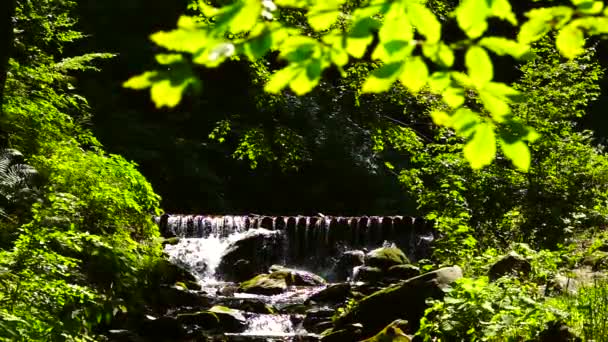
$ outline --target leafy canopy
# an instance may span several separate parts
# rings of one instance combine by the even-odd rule
[[[572,0],[572,6],[537,7],[526,13],[524,23],[519,23],[508,0],[464,0],[452,11],[457,23],[466,36],[463,40],[448,43],[441,35],[443,25],[425,2],[408,0],[371,0],[355,6],[343,0],[237,0],[218,9],[200,0],[196,6],[204,19],[182,15],[175,30],[154,33],[151,38],[156,44],[175,53],[157,55],[157,61],[166,69],[162,71],[148,71],[125,82],[126,87],[137,89],[151,88],[152,99],[158,107],[175,107],[189,86],[200,87],[199,80],[193,77],[191,66],[181,54],[190,54],[192,63],[212,69],[232,58],[242,56],[254,61],[278,50],[278,57],[287,63],[284,67],[274,72],[265,85],[265,90],[276,94],[288,88],[298,95],[306,94],[318,85],[325,70],[335,67],[345,77],[344,67],[369,55],[379,66],[366,79],[362,86],[364,93],[381,93],[389,90],[396,81],[413,93],[424,91],[440,95],[444,105],[429,113],[435,123],[452,129],[467,141],[462,151],[472,167],[478,169],[494,161],[498,146],[517,168],[527,172],[531,158],[527,144],[537,139],[539,135],[530,127],[520,124],[511,112],[511,105],[520,100],[520,93],[509,85],[495,80],[492,55],[509,56],[517,60],[529,57],[531,45],[553,30],[557,30],[555,45],[564,57],[573,58],[584,52],[585,36],[608,33],[608,12],[602,1]],[[518,28],[516,39],[488,34],[488,19],[496,18]],[[298,25],[274,18],[293,10],[305,13],[306,23]],[[477,94],[482,106],[473,110],[465,105],[465,95],[468,91]],[[464,50],[464,71],[455,67],[456,53]],[[379,42],[373,44],[376,32]]]

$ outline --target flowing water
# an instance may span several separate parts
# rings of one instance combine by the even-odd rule
[[[323,287],[291,287],[285,293],[269,296],[229,292],[224,294],[223,290],[235,285],[223,280],[217,269],[226,250],[232,244],[246,236],[248,232],[260,229],[278,230],[283,238],[282,257],[281,264],[298,269],[306,269],[331,279],[331,268],[340,252],[358,248],[374,248],[386,241],[395,241],[404,251],[410,251],[409,258],[416,260],[424,250],[420,245],[432,240],[432,235],[425,222],[402,216],[385,217],[291,217],[167,215],[156,219],[164,236],[177,236],[181,238],[177,244],[165,246],[165,250],[171,261],[191,271],[197,278],[202,288],[201,292],[215,297],[216,302],[229,304],[234,301],[250,299],[266,303],[279,310],[278,314],[263,314],[247,313],[247,329],[240,333],[227,333],[223,335],[234,341],[242,340],[285,341],[316,340],[317,335],[309,333],[302,327],[303,314],[290,312],[289,308],[300,305],[314,292]],[[260,253],[264,253],[264,246],[260,246]]]

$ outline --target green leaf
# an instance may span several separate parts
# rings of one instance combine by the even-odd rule
[[[585,52],[584,48],[585,42],[583,32],[579,28],[574,25],[568,25],[561,29],[557,35],[556,40],[556,46],[562,55],[571,59]]]
[[[427,43],[438,43],[441,37],[441,24],[431,10],[421,4],[414,2],[410,2],[407,7],[407,17],[415,28],[427,39]]]
[[[323,65],[321,59],[314,59],[305,65],[303,72],[299,72],[293,80],[289,83],[290,87],[296,95],[300,96],[305,94],[311,91],[318,83],[323,69]]]
[[[581,13],[591,15],[600,14],[604,8],[604,5],[603,1],[580,0],[576,0],[572,3],[577,6],[577,11]]]
[[[404,66],[403,71],[399,77],[400,82],[405,86],[411,91],[415,93],[419,91],[426,83],[429,76],[428,68],[426,64],[421,57],[415,57],[406,61]]]
[[[451,81],[450,76],[448,72],[438,71],[430,75],[428,82],[429,86],[433,92],[438,93],[442,92],[450,85]]]
[[[512,10],[511,4],[510,4],[509,0],[491,0],[490,10],[492,15],[501,19],[506,20],[513,25],[517,25],[517,20]]]
[[[278,93],[290,83],[302,70],[298,70],[298,69],[291,65],[287,67],[278,71],[271,75],[269,80],[264,89],[270,93]]]
[[[481,87],[493,79],[493,64],[486,50],[478,46],[471,46],[468,50],[465,56],[465,63],[471,80],[477,87]]]
[[[463,150],[465,158],[468,160],[473,169],[479,169],[489,164],[494,160],[496,153],[496,140],[494,128],[491,124],[483,122],[484,123],[479,123],[473,128],[474,130],[472,137],[466,144]]]
[[[452,49],[442,42],[435,44],[423,44],[423,54],[432,61],[437,64],[441,67],[446,68],[452,67],[455,58]]]
[[[480,45],[490,50],[496,54],[502,56],[509,55],[517,59],[519,59],[529,55],[530,53],[530,46],[519,42],[502,37],[483,37],[479,42]]]
[[[140,75],[134,76],[129,79],[123,83],[123,87],[128,88],[134,89],[138,90],[145,89],[151,86],[152,84],[160,79],[160,73],[157,71],[147,71]]]
[[[515,166],[522,171],[527,172],[529,169],[531,161],[531,157],[529,149],[527,145],[523,140],[519,140],[511,142],[508,142],[503,139],[499,139],[502,150],[506,157],[510,159]]]
[[[433,121],[436,125],[443,126],[448,126],[448,128],[451,122],[451,118],[449,114],[448,114],[444,111],[437,110],[433,110],[429,113]]]
[[[366,51],[367,47],[373,40],[373,36],[372,31],[381,26],[378,20],[371,18],[361,18],[354,23],[349,32],[347,38],[347,44],[346,48],[348,53],[355,58],[362,58]]]
[[[457,21],[460,28],[471,38],[478,38],[487,30],[487,22],[486,20],[490,10],[486,1],[487,0],[462,0],[455,11]]]
[[[537,41],[549,32],[553,28],[560,28],[570,20],[573,14],[573,10],[571,8],[563,6],[558,6],[554,7],[533,9],[525,15],[530,19],[522,25],[518,34],[518,41],[521,43],[528,44]]]
[[[157,54],[155,57],[158,63],[162,65],[168,65],[176,63],[180,63],[184,61],[184,59],[182,55],[178,54]]]
[[[367,78],[362,87],[362,93],[378,93],[386,91],[390,89],[393,84],[399,77],[403,69],[403,62],[393,62],[384,65],[377,69]]]
[[[414,39],[413,29],[409,21],[407,16],[403,15],[404,10],[400,2],[394,2],[391,6],[379,31],[378,35],[380,42],[374,52],[372,58],[388,62],[400,59],[404,59],[410,55],[415,46],[409,43]]]
[[[252,60],[256,60],[264,56],[269,51],[271,47],[273,42],[272,38],[272,34],[270,30],[264,28],[260,32],[256,32],[252,33],[252,37],[249,39],[242,45],[243,53]]]
[[[179,28],[174,30],[166,32],[167,31],[160,31],[151,35],[150,38],[153,42],[160,46],[170,50],[189,53],[194,53],[200,50],[205,49],[210,40],[206,31],[199,29],[185,29]]]
[[[486,109],[491,113],[494,120],[498,122],[502,122],[507,115],[511,113],[511,110],[507,102],[502,99],[503,98],[498,97],[493,94],[483,90],[480,90],[479,93],[480,98]]]
[[[312,7],[308,10],[307,17],[308,21],[312,28],[317,31],[322,31],[327,29],[337,20],[341,13],[340,8],[343,1],[339,0],[325,0],[323,1],[316,1]]]
[[[446,88],[442,93],[443,101],[452,108],[457,108],[463,105],[465,101],[464,88],[452,85]]]
[[[480,122],[480,118],[478,114],[474,112],[467,108],[459,108],[451,117],[451,121],[446,126],[454,128],[457,134],[466,138],[473,133],[475,128]]]

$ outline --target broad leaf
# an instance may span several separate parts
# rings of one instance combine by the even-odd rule
[[[362,58],[366,51],[367,47],[373,40],[373,36],[372,31],[381,26],[378,20],[371,18],[362,18],[354,23],[349,32],[347,38],[347,44],[346,48],[348,53],[355,58]]]
[[[479,42],[480,45],[490,50],[496,54],[501,56],[505,55],[509,55],[517,59],[522,58],[526,56],[530,53],[530,46],[519,42],[502,37],[483,37]]]
[[[441,24],[433,13],[433,12],[423,5],[415,2],[413,2],[407,6],[408,18],[419,33],[426,37],[428,43],[438,43],[441,37]]]
[[[403,85],[407,87],[410,91],[415,92],[419,91],[426,83],[429,76],[429,72],[426,64],[421,57],[413,57],[405,62],[405,65],[399,79]]]
[[[437,64],[441,67],[447,68],[452,67],[455,58],[452,49],[442,42],[435,44],[423,44],[423,54],[432,61]]]
[[[486,20],[490,10],[486,0],[462,0],[455,11],[456,17],[459,27],[471,38],[478,38],[487,30],[487,22]]]
[[[583,33],[579,28],[572,24],[568,25],[560,30],[556,38],[556,46],[562,55],[570,59],[584,53],[584,47],[585,41]]]
[[[386,91],[390,89],[392,85],[398,78],[403,69],[403,62],[393,62],[384,65],[377,69],[367,78],[362,87],[362,92],[367,93],[378,93]]]
[[[308,21],[312,28],[318,31],[322,31],[327,29],[337,20],[341,13],[340,8],[343,1],[339,0],[325,0],[323,1],[316,1],[312,7],[308,10],[307,17]]]
[[[474,128],[474,132],[470,140],[466,144],[463,150],[465,158],[468,160],[473,169],[479,169],[489,164],[494,160],[496,153],[496,138],[494,128],[491,124],[483,122],[484,123],[478,123]]]
[[[515,166],[522,171],[527,172],[529,169],[531,161],[531,157],[529,149],[527,145],[523,140],[519,140],[511,142],[508,142],[502,139],[499,139],[500,144],[503,152],[507,158],[511,160],[514,165]]]
[[[486,50],[478,46],[471,46],[468,50],[465,56],[465,62],[467,70],[472,82],[478,87],[481,87],[493,79],[493,64]]]

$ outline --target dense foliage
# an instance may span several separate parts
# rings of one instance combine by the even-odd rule
[[[3,213],[0,224],[0,339],[10,341],[65,340],[93,340],[96,334],[95,326],[110,320],[117,311],[136,309],[139,305],[136,290],[144,284],[146,277],[142,275],[160,254],[157,229],[151,220],[151,215],[159,213],[159,198],[134,164],[119,156],[107,154],[89,130],[90,113],[87,101],[75,91],[73,71],[97,70],[94,60],[110,58],[110,54],[97,53],[71,57],[64,55],[65,46],[84,36],[75,30],[74,1],[18,1],[15,13],[15,34],[2,107],[3,139],[7,147],[0,156],[0,189]]]
[[[554,321],[566,322],[589,340],[603,336],[607,284],[599,282],[574,296],[544,297],[538,292],[556,274],[583,264],[583,258],[599,249],[580,250],[575,244],[608,224],[608,160],[595,132],[582,129],[581,122],[605,86],[603,41],[582,41],[582,33],[605,33],[605,10],[599,1],[578,1],[544,9],[498,1],[468,1],[386,2],[316,2],[310,9],[300,1],[265,1],[232,1],[228,7],[212,7],[206,2],[180,3],[124,1],[97,2],[58,0],[16,1],[11,52],[2,99],[0,167],[0,341],[99,340],[114,317],[122,312],[136,312],[144,306],[142,290],[153,281],[151,273],[161,254],[157,229],[150,217],[160,213],[160,199],[151,184],[166,198],[162,206],[173,211],[337,214],[420,214],[436,222],[438,234],[427,269],[446,264],[462,264],[467,274],[442,301],[433,302],[421,324],[420,336],[429,339],[495,340],[537,338]],[[488,265],[513,248],[531,261],[535,272],[530,278],[507,278],[492,283],[486,276]],[[146,97],[120,87],[129,76],[153,68],[157,61],[163,68],[134,77],[126,84],[135,88],[151,87],[153,106]],[[176,30],[155,33],[152,40],[169,53],[145,41],[147,34],[166,28],[185,10]],[[518,37],[493,19],[524,23]],[[405,46],[394,25],[410,28]],[[471,120],[475,129],[454,121],[460,114]],[[516,64],[499,56],[523,57]],[[407,11],[408,17],[399,17],[397,10]],[[132,26],[133,16],[145,12]],[[555,5],[551,0],[534,7]]]

